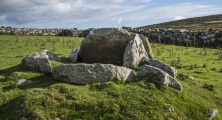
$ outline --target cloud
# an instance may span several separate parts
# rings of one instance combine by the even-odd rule
[[[122,18],[119,18],[117,22],[118,26],[122,26],[130,22],[130,19],[124,18],[120,17]]]
[[[182,4],[178,4],[167,6],[158,7],[153,9],[146,10],[136,14],[131,14],[131,16],[130,16],[133,21],[138,20],[158,19],[171,19],[175,17],[176,16],[181,15],[179,16],[193,17],[205,15],[215,14],[219,14],[220,12],[218,11],[222,11],[222,8],[211,5],[196,4],[190,3],[184,3]]]
[[[185,19],[185,17],[183,16],[174,16],[174,20],[178,20]]]
[[[65,24],[83,24],[88,22],[99,21],[108,21],[113,20],[113,18],[119,15],[127,13],[141,9],[144,6],[140,5],[134,6],[135,5],[123,4],[114,4],[116,3],[120,3],[126,1],[124,0],[112,0],[111,2],[103,3],[104,0],[91,0],[91,2],[89,2],[89,0],[49,0],[45,1],[33,0],[1,0],[0,9],[0,16],[5,16],[4,19],[9,23],[12,25],[27,25],[38,24],[41,26],[45,24],[49,24],[57,26]],[[96,1],[98,2],[93,2]],[[99,4],[97,3],[100,2]]]
[[[147,2],[151,2],[153,0],[132,0],[135,2],[143,2],[143,3]]]
[[[99,2],[106,3],[104,2],[109,3],[121,3],[125,1],[126,0],[95,0],[95,2]]]
[[[147,2],[153,2],[150,0],[134,0],[130,1],[124,0],[113,0],[109,1],[101,0],[49,0],[45,1],[37,0],[1,0],[0,9],[0,24],[2,25],[20,27],[31,27],[35,26],[43,28],[46,26],[53,27],[61,27],[65,26],[72,27],[85,26],[87,29],[87,25],[91,25],[88,27],[102,27],[103,22],[105,27],[106,25],[116,27],[114,26],[119,25],[132,24],[129,26],[133,26],[132,22],[133,23],[142,24],[140,21],[167,19],[171,20],[172,19],[179,15],[181,19],[184,16],[188,17],[192,17],[213,14],[219,14],[222,9],[213,5],[209,5],[189,3],[177,4],[166,6],[162,6],[153,8],[148,4],[143,4]],[[74,24],[76,26],[70,26]]]

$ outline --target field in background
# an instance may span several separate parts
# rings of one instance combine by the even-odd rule
[[[189,31],[207,31],[211,29],[221,29],[222,27],[222,14],[217,14],[219,15],[213,15],[200,17],[190,18],[179,20],[167,22],[156,24],[150,25],[139,27],[137,28],[144,28],[151,29],[162,28],[169,29],[167,28],[176,29],[185,29]]]
[[[82,86],[63,83],[54,80],[51,74],[44,74],[24,69],[20,64],[22,58],[33,52],[40,52],[47,49],[58,55],[61,61],[51,61],[53,66],[70,62],[67,58],[73,48],[78,48],[83,38],[73,37],[19,36],[8,36],[2,35],[0,38],[0,119],[21,119],[23,116],[29,119],[39,118],[40,119],[53,119],[57,118],[64,119],[103,119],[162,119],[189,120],[206,119],[208,113],[211,108],[217,108],[221,113],[222,109],[222,81],[222,61],[218,56],[221,52],[216,49],[209,49],[164,45],[152,44],[153,53],[156,59],[163,61],[175,67],[181,75],[179,81],[183,86],[183,92],[178,92],[168,88],[157,88],[154,84],[147,82],[147,78],[133,82],[126,82],[116,81],[105,84],[99,84],[99,83]],[[28,79],[33,80],[33,84],[21,87],[16,86],[15,82],[20,79]],[[218,120],[222,120],[222,115],[219,114]]]

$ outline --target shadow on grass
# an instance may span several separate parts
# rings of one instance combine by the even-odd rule
[[[20,72],[25,72],[30,71],[24,67],[23,66],[22,64],[18,64],[18,65],[8,68],[0,70],[0,75],[2,75],[6,76],[12,74],[12,73],[17,71]]]
[[[31,111],[30,110],[29,108],[25,108],[25,104],[24,106],[25,100],[25,96],[23,95],[24,96],[20,96],[16,97],[8,102],[0,106],[0,119],[3,120],[18,120],[22,118],[23,117],[31,119],[41,118],[39,116],[35,114]]]
[[[4,92],[7,91],[17,88],[21,89],[25,90],[23,89],[39,88],[46,88],[50,86],[58,83],[58,81],[54,80],[54,77],[53,79],[52,74],[44,74],[44,75],[33,77],[28,80],[32,80],[34,82],[32,83],[27,85],[21,86],[16,86],[15,84],[3,87],[2,89]]]
[[[38,74],[28,79],[28,80],[32,80],[33,82],[33,83],[28,85],[22,86],[16,86],[15,84],[11,84],[7,86],[2,87],[2,90],[5,91],[6,91],[17,88],[21,89],[38,88],[45,88],[57,83],[58,83],[53,77],[51,73],[43,74],[39,72],[41,74]],[[17,65],[6,69],[0,70],[0,75],[5,77],[2,79],[0,79],[0,82],[9,82],[9,84],[11,80],[11,82],[15,82],[16,79],[18,80],[22,78],[20,77],[10,78],[14,76],[12,74],[15,72],[20,72],[29,73],[31,71],[38,73],[38,72],[28,69],[27,69],[21,64],[19,64]],[[15,80],[13,80],[14,78]]]

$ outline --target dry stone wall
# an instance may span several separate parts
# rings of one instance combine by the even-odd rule
[[[154,43],[169,44],[180,45],[185,46],[204,47],[208,47],[213,48],[222,47],[222,30],[217,30],[199,31],[188,31],[184,29],[157,29],[153,30],[149,29],[135,29],[128,27],[123,27],[123,29],[125,29],[129,31],[130,32],[142,34],[147,37],[149,38],[150,42]]]
[[[90,31],[94,30],[94,28],[90,28],[85,30],[81,30],[76,28],[69,29],[53,28],[46,28],[42,29],[34,28],[22,28],[6,27],[2,26],[0,29],[0,35],[33,35],[48,36],[48,35],[53,36],[69,36],[82,37],[86,37]]]

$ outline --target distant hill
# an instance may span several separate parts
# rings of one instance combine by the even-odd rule
[[[167,22],[156,24],[146,26],[138,27],[139,28],[148,28],[152,29],[159,28],[164,28],[181,29],[186,29],[192,31],[205,31],[212,28],[213,29],[222,29],[222,14],[217,14],[219,15],[214,15],[199,17],[185,19],[173,21]]]

